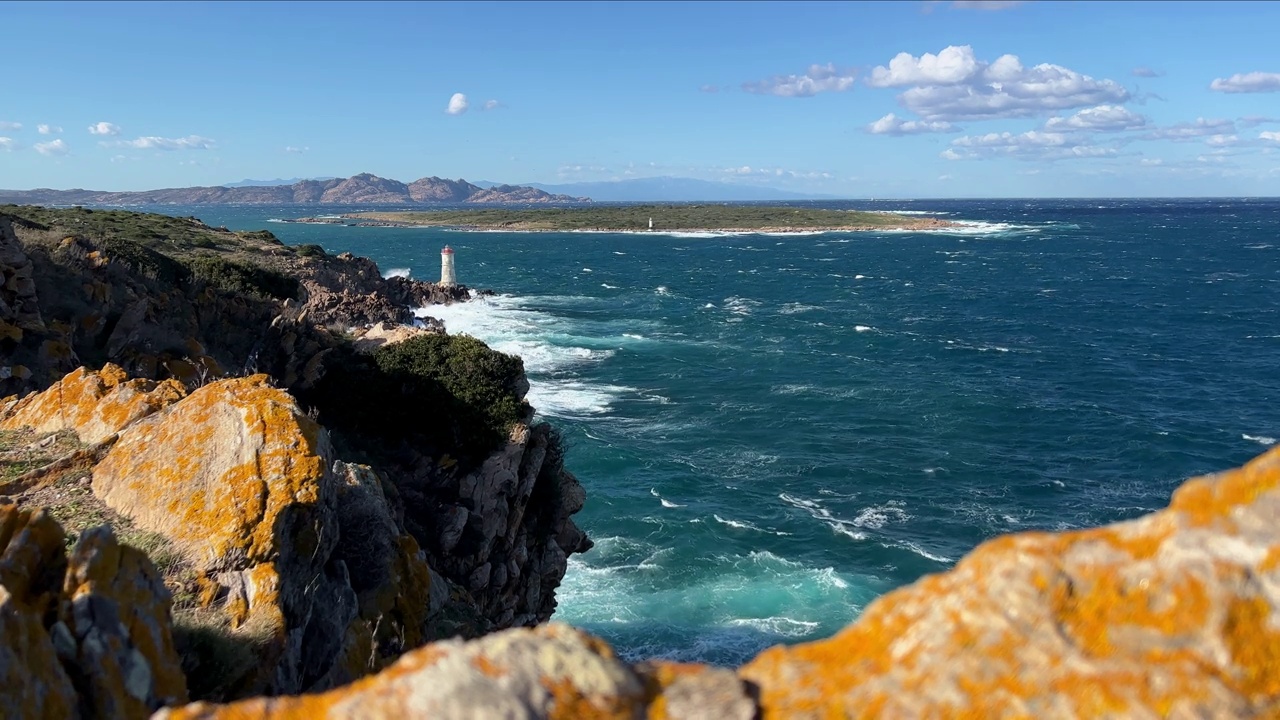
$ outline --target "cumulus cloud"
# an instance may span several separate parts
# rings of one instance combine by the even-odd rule
[[[0,121],[0,132],[13,132],[20,131],[23,127],[22,123],[7,121]]]
[[[1199,118],[1194,122],[1180,123],[1153,131],[1142,136],[1143,139],[1153,140],[1190,141],[1209,136],[1234,134],[1236,129],[1233,121],[1228,119],[1211,119]]]
[[[1280,73],[1256,72],[1241,74],[1235,74],[1228,78],[1218,78],[1213,80],[1210,85],[1210,89],[1221,92],[1236,93],[1280,92]]]
[[[942,157],[949,160],[980,159],[1007,157],[1023,160],[1050,160],[1111,157],[1118,153],[1114,148],[1097,146],[1065,133],[1037,131],[1033,130],[1017,134],[1006,132],[962,137],[952,141],[951,147],[941,153]]]
[[[17,143],[12,138],[6,137],[0,137],[0,151],[10,152],[17,147]]]
[[[1237,135],[1216,134],[1211,136],[1205,141],[1207,145],[1218,148],[1227,147],[1237,144],[1240,141]]]
[[[287,146],[284,148],[284,152],[292,154],[300,154],[305,152],[309,150],[309,147]]]
[[[1280,143],[1280,132],[1272,131],[1263,131],[1259,133],[1259,139],[1272,141]]]
[[[1116,132],[1143,128],[1148,125],[1148,119],[1121,106],[1115,105],[1101,105],[1096,107],[1083,109],[1068,117],[1052,117],[1044,124],[1047,131],[1059,131],[1082,130],[1101,132]]]
[[[947,122],[937,121],[932,122],[920,121],[910,121],[899,118],[893,113],[889,113],[878,120],[867,125],[865,129],[871,134],[902,135],[932,133],[956,132],[960,130]]]
[[[462,93],[454,93],[450,99],[445,112],[451,115],[460,115],[466,112],[469,106],[466,95]]]
[[[808,97],[824,92],[842,92],[853,88],[855,78],[852,70],[838,70],[832,62],[825,65],[811,65],[804,75],[779,75],[757,82],[743,83],[742,88],[747,92],[757,94],[766,94],[784,97]]]
[[[64,131],[62,127],[48,124],[37,124],[37,130],[39,134],[44,135],[58,134]]]
[[[503,106],[498,100],[494,99],[486,100],[480,108],[484,111],[489,111],[497,109]]]
[[[937,54],[926,53],[918,58],[907,53],[901,53],[893,58],[887,66],[878,66],[871,71],[868,83],[874,87],[910,87],[897,98],[903,106],[928,121],[947,121],[1026,117],[1053,111],[1095,105],[1122,103],[1130,98],[1129,91],[1112,80],[1099,80],[1058,65],[1044,63],[1026,69],[1017,56],[1006,54],[989,63],[978,60],[970,46],[949,46]]]
[[[120,126],[109,122],[98,122],[88,127],[88,132],[93,135],[114,136],[119,135],[121,131]]]
[[[928,52],[917,58],[905,52],[899,53],[889,62],[888,67],[878,66],[872,70],[866,82],[873,87],[899,87],[911,85],[950,85],[967,81],[979,71],[979,64],[970,46],[949,46],[936,55]]]
[[[69,153],[69,148],[63,139],[57,139],[52,141],[44,143],[36,143],[33,148],[42,155],[51,156],[60,156]]]
[[[215,140],[195,135],[191,135],[183,138],[168,138],[153,136],[145,136],[132,140],[116,141],[110,145],[117,147],[125,147],[137,149],[152,149],[165,151],[188,150],[197,149],[201,150],[213,148]]]
[[[1164,71],[1160,71],[1144,66],[1140,66],[1133,69],[1131,73],[1134,77],[1151,78],[1160,77],[1164,75]]]

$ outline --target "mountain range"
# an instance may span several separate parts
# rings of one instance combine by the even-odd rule
[[[112,192],[77,189],[69,190],[38,189],[21,191],[0,190],[0,203],[79,205],[153,205],[243,204],[422,205],[476,204],[561,204],[591,202],[590,198],[551,193],[529,186],[496,185],[486,188],[465,181],[429,177],[406,183],[363,173],[351,177],[322,180],[304,180],[282,185],[254,185],[177,188],[131,192]]]
[[[589,197],[598,202],[734,202],[838,199],[838,197],[813,193],[800,193],[767,187],[676,177],[665,176],[646,178],[565,184],[522,183],[523,185],[554,193]],[[481,188],[498,184],[489,182],[476,182]]]

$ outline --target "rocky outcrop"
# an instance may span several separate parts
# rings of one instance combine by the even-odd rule
[[[158,382],[142,379],[128,380],[125,372],[117,366],[108,364],[99,371],[90,371],[80,367],[42,393],[33,394],[0,406],[0,431],[28,427],[41,434],[67,430],[74,431],[84,444],[97,445],[136,421],[172,404],[186,395],[186,387],[173,380]]]
[[[186,684],[173,643],[169,595],[151,561],[141,551],[119,544],[109,529],[99,528],[83,534],[67,558],[62,528],[41,510],[20,509],[6,498],[0,498],[0,679],[0,704],[6,716],[28,718],[144,718],[159,707],[186,702]]]
[[[351,177],[326,180],[304,180],[288,185],[236,187],[201,187],[175,188],[136,192],[117,192],[82,190],[0,190],[0,202],[69,205],[156,205],[253,204],[287,205],[294,204],[359,204],[406,205],[469,203],[492,204],[567,203],[591,202],[587,198],[548,193],[533,187],[501,185],[486,190],[464,180],[449,180],[431,176],[408,184],[367,173],[362,173]]]
[[[552,624],[529,630],[512,630],[467,643],[456,640],[438,643],[409,655],[374,678],[325,694],[293,698],[257,699],[222,707],[199,703],[158,713],[155,720],[212,720],[218,718],[334,719],[359,717],[372,720],[413,717],[442,718],[617,718],[658,717],[750,720],[756,711],[745,686],[726,670],[662,664],[630,667],[618,660],[604,642],[564,625]]]
[[[857,622],[830,640],[769,649],[737,671],[651,662],[628,668],[599,640],[560,625],[509,631],[474,641],[436,643],[409,654],[377,676],[316,696],[251,700],[226,706],[198,704],[160,712],[157,718],[242,719],[441,717],[626,718],[1036,717],[1040,718],[1277,717],[1280,700],[1280,448],[1232,471],[1191,480],[1175,493],[1168,509],[1136,520],[1082,532],[1014,534],[982,544],[951,571],[930,576],[876,600]]]

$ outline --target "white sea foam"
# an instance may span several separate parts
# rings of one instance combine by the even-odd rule
[[[851,522],[836,517],[828,510],[822,507],[818,501],[808,500],[790,495],[782,492],[778,497],[785,502],[808,513],[814,518],[824,523],[834,532],[858,541],[866,539],[866,533],[854,529],[855,525]]]
[[[903,509],[905,504],[901,501],[891,501],[886,504],[864,508],[851,523],[856,526],[872,529],[879,529],[892,522],[904,522],[912,517]]]
[[[658,286],[655,290],[656,294],[664,296],[668,296],[672,294],[669,289],[665,286]]]
[[[742,529],[781,536],[790,536],[792,533],[759,527],[749,522],[733,520],[724,518],[717,514],[713,514],[713,517],[716,521],[733,528]]]
[[[723,299],[724,308],[733,314],[743,316],[751,314],[754,309],[760,307],[762,302],[752,299],[734,296]]]
[[[854,275],[854,279],[857,280],[865,279],[867,276],[860,274]]]
[[[392,268],[383,273],[383,278],[392,278],[394,277],[411,278],[411,268]]]
[[[607,283],[603,283],[602,282],[601,287],[607,289],[616,289],[619,287],[617,286],[611,285]]]
[[[803,313],[818,310],[823,310],[823,307],[814,305],[807,305],[796,302],[784,304],[777,313],[786,315]]]
[[[860,333],[867,332],[874,330],[872,327],[863,325],[855,325],[855,331]]]
[[[1265,436],[1252,436],[1247,434],[1243,434],[1242,439],[1253,441],[1266,446],[1274,445],[1277,441],[1276,438]]]
[[[908,550],[913,553],[930,560],[941,563],[949,563],[953,561],[951,558],[933,553],[926,550],[916,543],[908,540],[904,540],[890,545],[882,545],[885,547],[897,547]]]
[[[593,270],[589,268],[584,267],[583,269],[582,267],[582,272],[590,273],[594,271]]]

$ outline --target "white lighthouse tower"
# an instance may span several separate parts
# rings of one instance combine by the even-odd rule
[[[455,275],[454,256],[454,251],[447,245],[441,250],[441,278],[439,284],[444,287],[451,287],[457,284]]]

